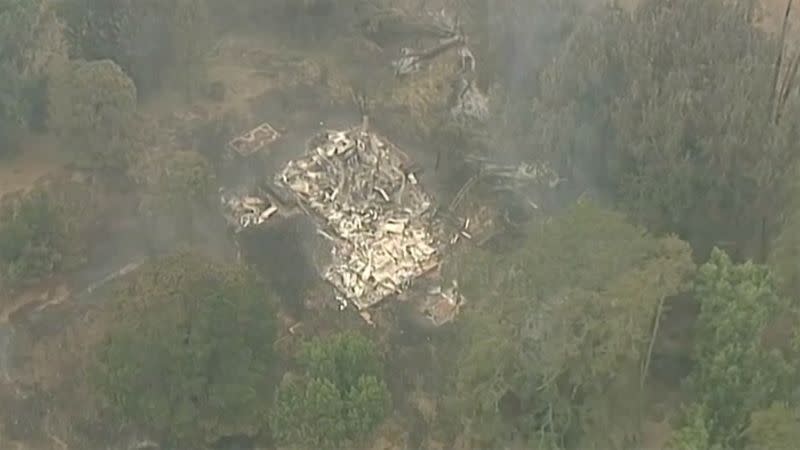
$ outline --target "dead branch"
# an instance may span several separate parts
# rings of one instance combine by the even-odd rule
[[[785,46],[785,40],[788,27],[790,11],[792,6],[793,0],[788,0],[784,16],[779,42],[779,51],[775,63],[773,73],[773,78],[770,93],[769,101],[770,113],[772,114],[776,114],[775,106],[774,104],[777,93],[778,85],[778,81],[782,65]]]
[[[775,113],[775,123],[777,124],[785,107],[786,102],[793,87],[798,70],[798,66],[800,66],[800,49],[795,54],[790,63],[789,67],[784,76],[781,89],[776,112]]]

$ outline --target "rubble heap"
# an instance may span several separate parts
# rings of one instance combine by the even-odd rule
[[[458,288],[457,282],[452,281],[450,285],[445,288],[441,286],[437,286],[429,290],[421,306],[424,314],[434,325],[439,326],[452,320],[458,312],[463,302],[463,298]]]
[[[415,279],[438,267],[442,245],[437,227],[433,220],[432,199],[423,190],[410,170],[408,158],[397,148],[382,138],[361,128],[322,132],[310,140],[305,157],[290,162],[276,175],[275,184],[294,197],[299,207],[318,222],[320,234],[332,242],[332,261],[323,271],[323,277],[334,286],[343,302],[351,302],[360,310],[374,305],[390,295],[401,293]]]
[[[447,14],[443,10],[438,13],[429,15],[430,26],[440,37],[438,43],[429,48],[421,50],[404,47],[400,49],[400,57],[391,63],[397,77],[403,77],[421,70],[426,62],[432,60],[453,49],[457,49],[460,66],[452,81],[452,92],[449,102],[450,115],[457,123],[468,126],[474,123],[485,123],[489,117],[489,98],[479,88],[476,82],[476,59],[469,47],[467,37],[464,33],[458,18]]]
[[[227,221],[238,232],[248,227],[256,225],[260,225],[264,223],[279,211],[277,204],[267,195],[249,195],[245,192],[229,192],[221,188],[219,192],[224,214]]]

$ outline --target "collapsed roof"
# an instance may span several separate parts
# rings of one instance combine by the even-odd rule
[[[433,217],[433,200],[421,187],[410,167],[408,157],[388,141],[362,128],[355,128],[344,131],[325,131],[310,139],[305,157],[291,161],[276,175],[275,184],[294,198],[298,206],[318,223],[320,234],[332,242],[332,261],[323,271],[323,277],[335,287],[341,300],[352,303],[360,310],[373,306],[389,296],[401,293],[417,278],[439,267],[442,248],[441,231]]]

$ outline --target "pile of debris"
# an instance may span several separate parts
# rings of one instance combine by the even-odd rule
[[[468,40],[457,17],[451,16],[441,11],[437,14],[431,14],[429,18],[431,28],[439,37],[438,43],[426,49],[416,50],[406,47],[400,49],[400,57],[391,63],[397,77],[403,77],[421,70],[426,62],[434,59],[452,49],[456,49],[460,64],[457,72],[452,83],[452,93],[449,101],[450,114],[455,122],[466,126],[476,123],[485,123],[489,118],[489,99],[478,87],[475,80],[476,76],[476,59],[468,45]]]
[[[459,311],[463,303],[463,299],[458,288],[457,282],[453,281],[448,287],[444,288],[437,286],[429,290],[424,300],[421,308],[423,313],[434,325],[439,326],[452,320]]]
[[[360,310],[373,306],[390,295],[401,293],[417,278],[439,267],[442,248],[441,230],[434,219],[433,200],[421,188],[405,154],[386,140],[360,127],[344,131],[328,131],[320,133],[309,141],[307,152],[303,158],[291,161],[276,175],[275,184],[293,197],[301,209],[318,222],[318,233],[333,242],[332,261],[323,271],[323,277],[335,287],[342,303],[352,303]]]
[[[248,227],[258,225],[262,225],[279,211],[277,203],[268,194],[252,195],[243,191],[236,191],[230,192],[220,187],[219,192],[224,215],[227,221],[234,229],[237,233]]]
[[[254,187],[252,181],[249,186],[240,185],[233,187],[219,189],[220,200],[224,216],[229,224],[237,233],[248,227],[263,225],[276,214],[286,212],[286,205],[277,199],[273,191],[265,186]],[[235,137],[228,142],[225,158],[228,169],[233,168],[239,178],[242,167],[251,167],[254,163],[252,156],[259,154],[264,155],[271,149],[271,145],[282,136],[270,123],[265,122]]]

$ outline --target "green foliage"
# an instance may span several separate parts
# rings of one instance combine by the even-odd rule
[[[693,354],[696,365],[689,381],[696,401],[706,409],[708,417],[707,426],[712,441],[728,449],[741,445],[741,437],[748,424],[749,415],[759,409],[767,407],[774,401],[787,398],[794,369],[787,361],[788,355],[781,348],[771,348],[765,342],[766,332],[779,324],[779,320],[793,316],[789,303],[777,295],[768,268],[750,263],[734,264],[724,252],[714,249],[708,262],[701,267],[695,285],[695,295],[702,308],[697,320]]]
[[[347,439],[347,429],[346,418],[342,417],[342,413],[345,409],[345,403],[338,389],[331,381],[322,379],[298,380],[287,378],[281,383],[272,415],[271,426],[273,433],[279,441],[297,446],[312,448],[334,448]]]
[[[597,182],[614,192],[623,206],[641,220],[657,228],[677,231],[704,245],[725,239],[740,242],[754,237],[763,217],[771,218],[782,209],[782,190],[800,131],[795,125],[799,103],[793,94],[782,108],[782,120],[774,120],[773,67],[779,49],[776,37],[752,26],[754,0],[731,2],[722,0],[665,2],[645,0],[632,16],[628,11],[603,9],[580,24],[563,51],[540,77],[540,92],[532,116],[533,148],[557,153],[557,157],[572,164],[576,171],[591,174]]]
[[[751,415],[750,424],[746,432],[747,440],[746,448],[754,450],[764,449],[775,450],[794,450],[800,441],[800,418],[797,411],[791,408],[785,403],[774,403],[769,408],[757,411]]]
[[[180,448],[197,448],[209,445],[223,436],[239,434],[256,435],[262,428],[273,389],[270,379],[276,358],[272,346],[276,331],[274,295],[246,268],[228,263],[214,262],[194,254],[182,253],[151,262],[122,287],[117,298],[117,323],[99,352],[96,385],[116,413],[123,419],[160,436],[167,442]]]
[[[0,62],[0,78],[3,82],[0,86],[0,147],[0,157],[5,157],[10,155],[16,147],[16,142],[19,131],[24,127],[25,123],[26,111],[27,105],[23,98],[24,82],[21,77],[10,68]]]
[[[6,200],[0,210],[0,271],[0,286],[7,286],[22,282],[36,281],[53,273],[61,266],[65,237],[63,233],[62,218],[46,191],[38,190],[24,195],[19,198]]]
[[[676,450],[697,450],[701,449],[716,450],[722,450],[718,445],[712,446],[710,434],[708,428],[708,412],[705,407],[695,404],[688,408],[684,413],[685,424],[673,433],[668,444],[668,448]]]
[[[36,26],[42,2],[41,0],[0,0],[0,59],[0,125],[0,156],[6,154],[7,148],[12,147],[14,135],[25,125],[30,105],[25,96],[25,89],[29,79],[24,72],[26,70],[29,50],[34,44],[36,36]]]
[[[504,436],[524,435],[531,443],[619,448],[631,444],[641,391],[643,371],[653,333],[653,321],[665,299],[681,292],[693,267],[689,246],[673,237],[654,239],[624,220],[622,216],[582,202],[565,213],[542,224],[535,224],[513,252],[500,255],[478,250],[462,256],[447,270],[456,276],[472,305],[461,320],[463,337],[454,408],[463,413],[464,424],[483,447],[501,446]]]
[[[353,333],[342,333],[326,339],[317,339],[307,344],[299,356],[299,361],[305,369],[304,377],[287,376],[281,384],[271,418],[271,429],[279,442],[295,447],[312,448],[345,448],[373,430],[390,411],[390,396],[382,375],[382,361],[373,343],[363,336]]]
[[[24,57],[27,50],[35,38],[37,16],[42,6],[42,0],[1,0],[0,5],[0,42],[4,42],[0,55],[0,60],[17,62]]]
[[[306,344],[300,356],[300,361],[304,366],[311,377],[329,379],[337,386],[344,390],[348,390],[355,386],[359,378],[363,376],[380,376],[382,372],[382,362],[375,346],[370,340],[360,334],[350,333],[343,333],[324,339],[318,339]]]
[[[124,73],[120,67],[110,60],[90,61],[71,61],[65,68],[54,76],[49,85],[49,125],[65,142],[68,146],[78,152],[84,163],[97,167],[119,167],[125,164],[125,153],[129,150],[134,125],[137,98],[136,89],[129,77]]]
[[[151,94],[164,85],[166,81],[174,81],[187,88],[203,74],[202,57],[207,49],[209,35],[208,16],[205,0],[67,0],[60,3],[60,12],[67,25],[72,44],[77,51],[77,57],[88,59],[112,59],[131,75],[142,97]]]
[[[0,291],[39,281],[53,274],[78,268],[86,261],[87,244],[86,232],[95,218],[99,206],[91,190],[83,184],[69,180],[54,179],[34,187],[31,191],[9,194],[0,199]]]

